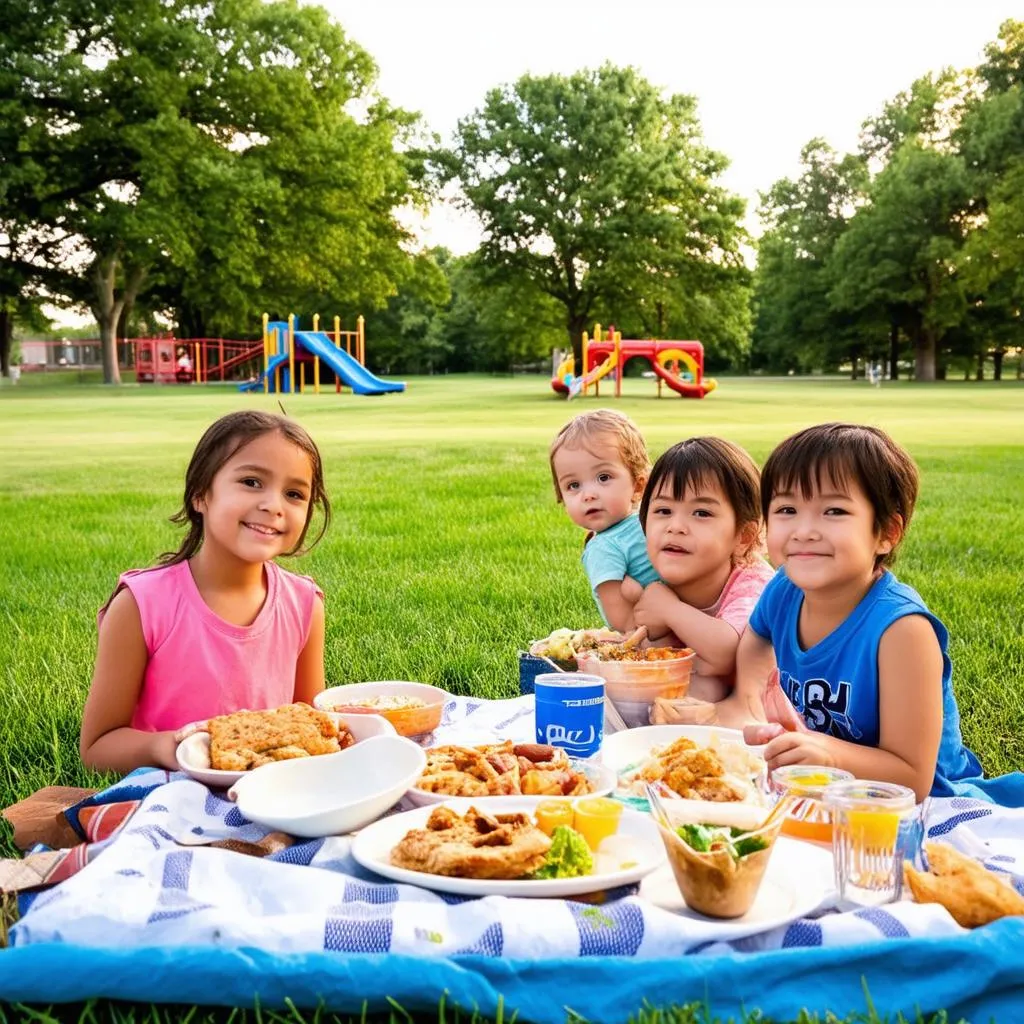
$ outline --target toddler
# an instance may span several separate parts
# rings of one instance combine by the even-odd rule
[[[557,500],[563,503],[572,522],[589,532],[581,559],[604,623],[623,632],[633,628],[632,607],[642,587],[658,579],[647,553],[645,540],[635,509],[644,488],[650,465],[644,440],[637,426],[626,416],[613,410],[603,409],[578,415],[561,429],[551,445],[549,457]]]
[[[188,723],[243,709],[265,709],[296,701],[310,702],[324,687],[324,596],[312,579],[282,570],[273,559],[301,551],[317,507],[323,515],[317,542],[326,529],[330,513],[319,450],[304,429],[285,417],[255,410],[228,414],[211,425],[200,439],[186,471],[183,506],[172,520],[189,528],[178,550],[163,556],[157,568],[126,572],[99,614],[99,643],[93,679],[83,714],[80,743],[82,762],[92,768],[125,772],[146,764],[175,769],[179,729]]]

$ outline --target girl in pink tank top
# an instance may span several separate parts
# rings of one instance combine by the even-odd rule
[[[273,559],[302,551],[315,509],[320,508],[322,523],[314,545],[326,530],[330,514],[319,451],[305,430],[283,416],[245,410],[224,416],[206,429],[187,468],[183,506],[172,520],[189,528],[178,551],[164,555],[156,568],[126,572],[99,614],[99,644],[92,683],[83,714],[80,745],[83,764],[99,770],[128,771],[146,764],[175,769],[179,731],[186,724],[243,709],[265,709],[296,701],[310,702],[324,687],[324,595],[310,578],[282,570]]]

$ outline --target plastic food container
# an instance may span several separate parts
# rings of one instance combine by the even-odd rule
[[[789,793],[801,799],[787,816],[782,827],[782,832],[794,838],[831,846],[832,840],[832,816],[824,801],[824,792],[829,785],[853,779],[853,775],[847,771],[831,767],[811,765],[795,765],[775,769],[771,776],[772,789],[780,799]]]
[[[580,672],[601,676],[605,681],[605,692],[629,727],[649,725],[650,708],[657,697],[681,698],[687,696],[695,656],[693,651],[687,648],[678,649],[678,656],[656,660],[604,660],[596,652],[588,651],[580,652],[577,659]]]
[[[327,688],[315,697],[313,703],[319,710],[341,712],[345,714],[365,714],[378,715],[386,719],[400,736],[415,736],[431,732],[439,726],[448,695],[446,691],[432,685],[405,681],[383,681],[381,682],[350,684]]]

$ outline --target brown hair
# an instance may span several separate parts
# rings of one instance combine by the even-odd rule
[[[760,477],[755,463],[745,450],[729,441],[714,436],[698,436],[681,441],[664,452],[656,462],[644,491],[639,510],[640,522],[645,531],[650,503],[656,494],[671,483],[671,498],[677,501],[682,500],[688,490],[696,493],[702,485],[715,484],[724,492],[736,518],[737,531],[741,532],[755,524],[757,528],[741,561],[751,561],[761,556],[761,504]]]
[[[194,505],[207,495],[217,473],[242,447],[262,436],[276,432],[306,453],[311,463],[311,490],[306,521],[294,549],[284,554],[291,556],[306,550],[302,547],[316,507],[320,508],[323,518],[319,532],[308,548],[315,546],[326,532],[330,519],[330,507],[324,484],[322,460],[318,448],[306,430],[293,421],[281,415],[253,410],[229,413],[215,421],[204,433],[196,446],[186,471],[184,496],[181,508],[170,520],[179,525],[189,524],[189,530],[177,551],[164,553],[159,560],[159,565],[172,565],[188,560],[198,551],[202,544],[204,527],[202,515]]]
[[[852,479],[865,494],[874,511],[874,530],[879,535],[899,522],[900,530],[891,550],[876,557],[876,568],[893,563],[896,550],[909,525],[918,495],[919,475],[913,458],[887,434],[878,428],[847,423],[833,422],[807,428],[787,438],[774,449],[763,467],[761,480],[763,513],[766,519],[773,496],[798,488],[806,499],[822,487],[824,478],[842,487]]]
[[[635,485],[645,480],[650,469],[650,462],[645,441],[639,429],[631,419],[618,411],[606,408],[578,415],[568,422],[558,433],[550,446],[549,461],[557,502],[562,503],[562,496],[554,465],[555,456],[563,448],[584,448],[603,438],[615,445],[622,461],[630,473]]]

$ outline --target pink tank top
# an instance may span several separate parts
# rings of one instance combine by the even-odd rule
[[[312,579],[285,571],[272,562],[266,563],[267,595],[263,606],[251,626],[236,626],[220,618],[203,601],[186,561],[169,566],[123,573],[117,587],[128,587],[137,604],[149,658],[140,695],[130,726],[149,732],[176,729],[187,723],[243,709],[267,709],[293,701],[297,660],[309,634],[314,600],[324,596]]]

